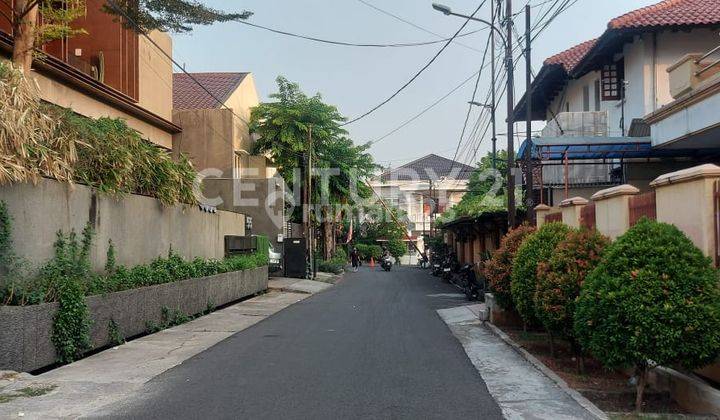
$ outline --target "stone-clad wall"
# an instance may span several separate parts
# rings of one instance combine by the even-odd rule
[[[267,267],[222,274],[205,278],[193,279],[86,298],[92,322],[91,335],[93,348],[100,348],[109,345],[108,326],[112,318],[118,326],[123,337],[132,337],[146,332],[148,322],[160,323],[163,306],[178,310],[185,314],[198,314],[206,310],[208,304],[219,306],[242,299],[267,289],[268,279]],[[0,370],[31,371],[51,365],[57,361],[51,338],[53,319],[58,307],[57,302],[39,305],[20,307],[0,306]]]

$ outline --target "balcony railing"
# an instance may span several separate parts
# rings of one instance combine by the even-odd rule
[[[542,132],[542,137],[551,137],[570,136],[574,137],[601,136],[608,136],[608,115],[606,111],[593,111],[589,112],[565,112],[557,114],[555,118],[549,121]]]

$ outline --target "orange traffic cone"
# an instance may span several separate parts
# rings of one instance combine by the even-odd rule
[[[370,267],[372,268],[376,267],[375,266],[374,258],[372,256],[370,262]]]

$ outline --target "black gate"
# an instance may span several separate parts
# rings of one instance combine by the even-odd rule
[[[284,264],[286,277],[295,278],[306,278],[307,273],[306,252],[306,244],[304,238],[286,238],[284,241]]]

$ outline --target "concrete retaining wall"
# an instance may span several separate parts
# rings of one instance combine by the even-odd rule
[[[209,303],[219,306],[241,299],[267,289],[268,279],[267,267],[153,286],[86,298],[92,322],[91,335],[93,348],[100,348],[109,345],[108,326],[111,319],[116,322],[123,336],[130,337],[144,333],[148,322],[161,323],[162,307],[180,310],[183,314],[197,314],[205,311]],[[31,371],[51,365],[57,361],[51,338],[53,319],[58,307],[57,302],[39,305],[20,307],[0,306],[0,370]]]
[[[160,256],[166,256],[170,248],[187,258],[203,257],[220,259],[224,257],[224,235],[245,236],[245,217],[241,214],[223,211],[213,214],[201,211],[197,206],[184,206],[164,207],[157,199],[136,195],[129,195],[119,199],[101,195],[95,195],[91,189],[82,185],[71,185],[44,178],[37,186],[30,184],[17,184],[0,188],[0,200],[6,202],[13,221],[13,236],[15,252],[37,268],[52,258],[56,233],[60,230],[67,232],[74,228],[79,234],[89,221],[93,224],[96,234],[91,255],[92,264],[95,269],[102,269],[105,265],[108,241],[112,240],[115,246],[117,263],[131,267],[148,263]]]

